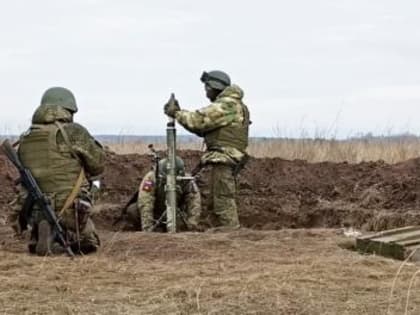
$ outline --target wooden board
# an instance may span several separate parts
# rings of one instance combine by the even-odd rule
[[[361,236],[356,239],[356,247],[359,251],[367,253],[372,253],[383,256],[397,259],[404,260],[412,254],[410,258],[411,261],[420,261],[420,226],[409,226],[401,228],[383,231],[368,235]]]

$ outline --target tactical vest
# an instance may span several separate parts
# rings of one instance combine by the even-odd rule
[[[24,166],[29,169],[43,192],[47,194],[54,193],[61,195],[61,196],[70,194],[80,174],[82,167],[79,161],[72,154],[71,148],[67,144],[57,145],[57,135],[60,129],[54,124],[33,124],[29,133],[21,137],[18,153],[20,158]]]
[[[208,150],[216,150],[221,147],[232,147],[237,149],[242,152],[245,152],[248,145],[248,134],[250,117],[249,116],[249,112],[247,106],[241,103],[237,103],[240,108],[240,112],[242,112],[244,118],[242,122],[234,121],[229,125],[215,130],[210,132],[205,135],[204,139]]]

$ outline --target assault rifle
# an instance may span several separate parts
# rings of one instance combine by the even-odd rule
[[[70,258],[75,256],[69,244],[66,239],[64,230],[60,224],[54,210],[51,206],[49,199],[43,194],[36,181],[29,169],[25,168],[21,162],[16,152],[7,139],[2,144],[0,148],[17,169],[20,175],[20,182],[27,192],[28,196],[32,203],[38,205],[41,210],[44,214],[47,220],[52,227],[57,240],[66,250]]]
[[[127,215],[127,211],[130,205],[138,201],[139,190],[137,189],[131,196],[122,209],[120,214],[114,221],[112,225],[114,226],[125,219]],[[160,158],[158,153],[154,147],[153,144],[149,144],[148,147],[150,151],[150,155],[152,156],[156,178],[157,182],[159,179],[159,162]]]

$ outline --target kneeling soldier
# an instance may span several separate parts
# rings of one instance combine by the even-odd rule
[[[73,116],[78,110],[74,96],[69,90],[59,87],[55,87],[47,90],[42,97],[41,104],[36,110],[32,118],[32,124],[28,131],[21,136],[18,151],[18,155],[24,167],[29,169],[41,190],[47,197],[59,220],[74,251],[84,253],[96,251],[100,244],[93,222],[90,217],[90,212],[92,205],[91,194],[89,190],[89,179],[102,173],[104,169],[105,154],[101,146],[82,125],[73,122]],[[11,219],[16,231],[22,231],[28,223],[32,228],[32,242],[29,246],[30,251],[40,255],[60,253],[63,249],[57,241],[52,227],[38,205],[31,203],[27,196],[26,191],[22,190]],[[26,216],[22,222],[23,213]]]
[[[161,229],[165,229],[166,212],[166,205],[165,190],[167,167],[167,159],[162,159],[159,162],[157,177],[154,170],[149,171],[144,177],[140,185],[137,202],[130,205],[127,210],[127,217],[130,222],[135,225],[140,226],[143,231],[152,231],[157,228]],[[201,213],[201,197],[197,185],[193,179],[185,179],[177,181],[177,230],[197,230],[199,218]],[[181,158],[177,157],[176,164],[177,176],[185,176],[185,170],[184,163]]]

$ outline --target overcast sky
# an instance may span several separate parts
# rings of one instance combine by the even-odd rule
[[[76,118],[94,134],[164,134],[166,119],[161,108],[173,91],[184,109],[197,109],[208,104],[199,78],[203,70],[221,69],[230,74],[233,81],[245,90],[245,103],[249,106],[253,123],[251,133],[255,136],[298,136],[305,132],[343,137],[360,132],[384,133],[409,131],[420,134],[420,2],[415,0],[347,0],[294,0],[225,1],[161,0],[146,1],[76,0],[66,1],[50,0],[26,1],[20,0],[0,1],[0,133],[18,133],[28,127],[32,113],[39,103],[43,91],[50,86],[65,86],[75,93],[79,108]]]

